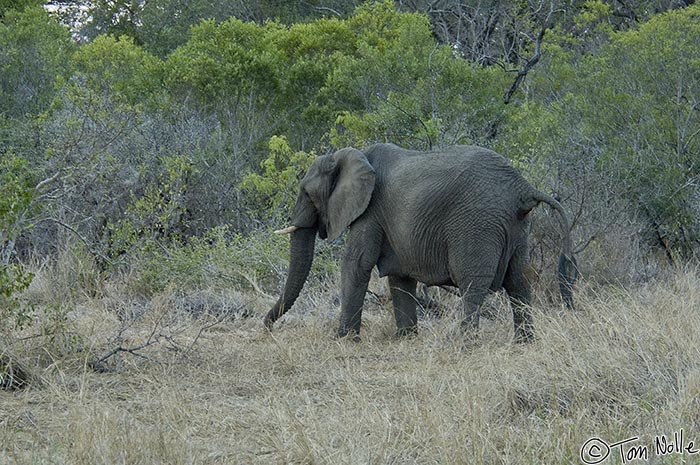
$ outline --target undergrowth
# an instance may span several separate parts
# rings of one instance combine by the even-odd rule
[[[336,279],[310,287],[270,334],[262,329],[261,319],[275,298],[250,287],[238,291],[213,285],[186,292],[170,285],[146,298],[133,298],[125,281],[105,282],[101,293],[73,297],[52,310],[48,303],[55,294],[48,264],[37,268],[29,293],[36,310],[33,324],[17,329],[4,328],[0,351],[10,355],[28,371],[28,387],[0,392],[0,463],[142,464],[291,463],[417,463],[512,464],[581,463],[581,448],[593,437],[610,445],[629,438],[637,439],[612,448],[604,463],[623,463],[619,454],[633,446],[658,463],[690,463],[698,457],[685,451],[656,457],[655,439],[683,430],[687,441],[697,439],[700,414],[700,313],[700,272],[696,268],[676,269],[652,283],[625,287],[578,284],[576,295],[577,311],[572,314],[550,300],[538,286],[534,305],[537,341],[528,345],[512,344],[512,321],[507,300],[498,295],[487,302],[478,341],[468,342],[460,335],[455,310],[459,299],[444,292],[432,292],[446,310],[443,318],[423,317],[417,337],[394,339],[393,317],[382,281],[373,280],[365,305],[362,343],[333,339],[338,309]]]

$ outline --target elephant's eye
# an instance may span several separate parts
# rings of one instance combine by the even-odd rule
[[[302,194],[303,198],[313,204],[316,208],[317,209],[319,209],[320,204],[320,200],[317,195],[312,195],[312,193],[309,193],[306,189],[302,189]]]

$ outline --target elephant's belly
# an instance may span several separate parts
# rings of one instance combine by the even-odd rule
[[[378,260],[377,267],[380,277],[390,276],[388,275],[396,276],[409,277],[428,285],[454,285],[453,281],[447,268],[447,260],[445,259],[442,266],[435,262],[429,263],[413,263],[407,260],[401,260],[391,249],[383,251]]]

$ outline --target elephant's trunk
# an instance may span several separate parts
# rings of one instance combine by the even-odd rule
[[[267,314],[264,320],[264,323],[268,330],[271,330],[274,322],[287,312],[294,303],[304,285],[309,273],[313,259],[315,244],[316,228],[299,228],[291,232],[290,245],[290,265],[283,293],[275,304]]]

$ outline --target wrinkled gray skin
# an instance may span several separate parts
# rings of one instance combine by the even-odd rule
[[[417,281],[432,285],[454,285],[461,289],[463,302],[463,328],[468,331],[478,328],[480,306],[489,290],[505,289],[512,300],[516,341],[530,341],[533,337],[532,318],[529,311],[530,287],[524,273],[528,262],[527,213],[542,201],[549,204],[558,212],[564,238],[559,270],[561,292],[566,305],[572,307],[571,288],[576,276],[567,216],[557,201],[533,188],[505,158],[487,149],[471,146],[459,146],[433,152],[409,151],[390,144],[377,144],[362,152],[350,147],[316,159],[303,179],[291,221],[291,249],[290,266],[283,294],[265,317],[265,324],[268,329],[293,305],[307,278],[313,258],[316,233],[321,239],[335,240],[347,227],[346,249],[341,265],[341,312],[338,336],[359,335],[363,302],[373,267],[389,279],[398,335],[415,333],[417,323],[416,296]]]

